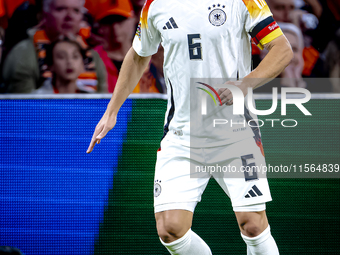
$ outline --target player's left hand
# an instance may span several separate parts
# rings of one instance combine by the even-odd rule
[[[219,88],[217,92],[219,95],[223,106],[224,105],[232,105],[233,103],[233,96],[230,90],[226,88]],[[245,82],[244,82],[240,80],[238,81],[229,81],[224,84],[229,85],[233,85],[237,87],[242,90],[242,91],[245,97],[246,96],[248,92],[248,87]]]

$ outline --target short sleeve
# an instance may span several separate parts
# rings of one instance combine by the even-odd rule
[[[251,36],[256,45],[261,49],[264,49],[263,45],[267,44],[278,37],[283,34],[280,28],[274,19],[273,20],[272,14],[265,0],[242,0],[243,6],[247,10],[244,10],[245,24],[245,29]]]
[[[153,4],[154,0],[147,0],[145,3],[141,13],[140,21],[133,42],[133,47],[137,54],[143,57],[150,56],[156,53],[158,50],[159,45],[161,41],[161,37],[159,31],[154,27],[152,15],[153,9]]]

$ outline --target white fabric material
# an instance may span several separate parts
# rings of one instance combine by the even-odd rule
[[[242,206],[234,206],[233,209],[234,212],[257,212],[264,211],[266,209],[266,205],[265,203],[261,203],[259,204],[250,205]]]
[[[183,202],[179,203],[172,203],[156,205],[154,209],[155,213],[170,210],[185,210],[189,211],[194,212],[195,208],[197,204],[197,202]]]
[[[164,242],[160,239],[161,243],[165,246],[170,253],[172,255],[210,255],[212,254],[210,249],[208,245],[195,233],[190,229],[189,229],[187,233],[182,237],[179,239],[175,241],[170,243],[166,243]]]
[[[231,127],[230,123],[242,123],[246,120],[242,114],[233,115],[231,106],[216,107],[211,97],[207,99],[209,112],[218,110],[221,118],[229,121],[229,125],[219,125],[215,127],[207,124],[193,135],[190,126],[191,111],[197,110],[202,107],[201,100],[204,95],[197,87],[202,86],[195,82],[191,83],[192,79],[222,79],[223,83],[230,79],[242,78],[251,72],[251,46],[249,33],[259,23],[272,15],[265,1],[251,0],[247,1],[235,0],[222,0],[217,3],[207,0],[194,1],[190,0],[147,0],[143,9],[140,24],[133,42],[133,48],[138,55],[146,57],[156,53],[160,42],[164,49],[164,74],[167,87],[168,103],[165,119],[165,124],[169,124],[169,130],[165,136],[176,142],[188,146],[192,146],[191,141],[194,137],[195,142],[203,147],[217,146],[232,143],[253,135],[251,128],[247,125],[242,129],[240,124]],[[215,84],[213,81],[207,85],[215,86],[222,83]],[[190,100],[191,97],[198,100]],[[207,113],[206,117],[212,115]]]
[[[246,236],[241,233],[242,239],[246,242],[247,246],[247,254],[250,255],[279,255],[279,251],[275,241],[271,234],[270,230],[270,226],[268,226],[261,234],[257,236],[252,238]]]
[[[157,158],[154,182],[154,207],[162,206],[162,210],[179,209],[186,209],[187,207],[174,208],[173,203],[180,203],[197,202],[201,201],[201,197],[211,177],[214,177],[225,193],[230,197],[233,208],[241,206],[240,211],[263,211],[263,205],[259,208],[252,208],[246,209],[248,205],[262,204],[272,200],[266,175],[261,172],[257,173],[258,179],[247,181],[245,178],[245,172],[240,171],[245,162],[242,162],[242,156],[246,155],[250,155],[247,164],[255,164],[255,166],[265,166],[266,163],[260,149],[253,138],[243,140],[233,144],[225,146],[208,148],[190,148],[165,139],[161,143],[161,150],[157,152]],[[217,168],[213,173],[200,168],[200,172],[196,171],[196,166],[216,166],[216,164],[221,167],[230,165],[235,168],[237,172],[217,172]],[[261,193],[256,194],[253,188],[255,186]]]
[[[247,246],[247,255],[252,255],[250,249],[248,245]]]

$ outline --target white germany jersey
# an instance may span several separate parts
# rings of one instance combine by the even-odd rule
[[[187,146],[192,146],[189,141],[194,139],[199,142],[200,147],[208,147],[221,145],[238,141],[253,136],[255,131],[250,127],[224,125],[218,128],[223,128],[223,132],[216,132],[215,127],[210,126],[202,128],[199,133],[190,133],[190,100],[191,78],[199,79],[216,78],[231,79],[242,78],[251,72],[251,37],[262,50],[264,44],[268,43],[282,34],[281,30],[273,19],[265,0],[223,0],[219,1],[203,0],[196,1],[190,0],[147,0],[143,8],[139,25],[132,45],[138,55],[146,57],[156,53],[160,43],[164,48],[164,73],[168,94],[168,104],[165,118],[164,135],[169,139]],[[235,123],[254,117],[247,110],[245,115],[232,115],[232,106],[221,106],[225,108],[224,119],[231,120]]]

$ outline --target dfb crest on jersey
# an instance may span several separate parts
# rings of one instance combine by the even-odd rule
[[[208,17],[210,22],[213,26],[220,26],[224,24],[227,19],[227,16],[223,9],[225,8],[225,5],[221,5],[219,4],[215,5],[215,4],[211,6],[213,7],[208,7],[208,10],[211,10]]]
[[[161,189],[162,191],[160,184],[158,183],[162,182],[160,180],[156,180],[154,186],[154,197],[158,197],[161,193]]]

